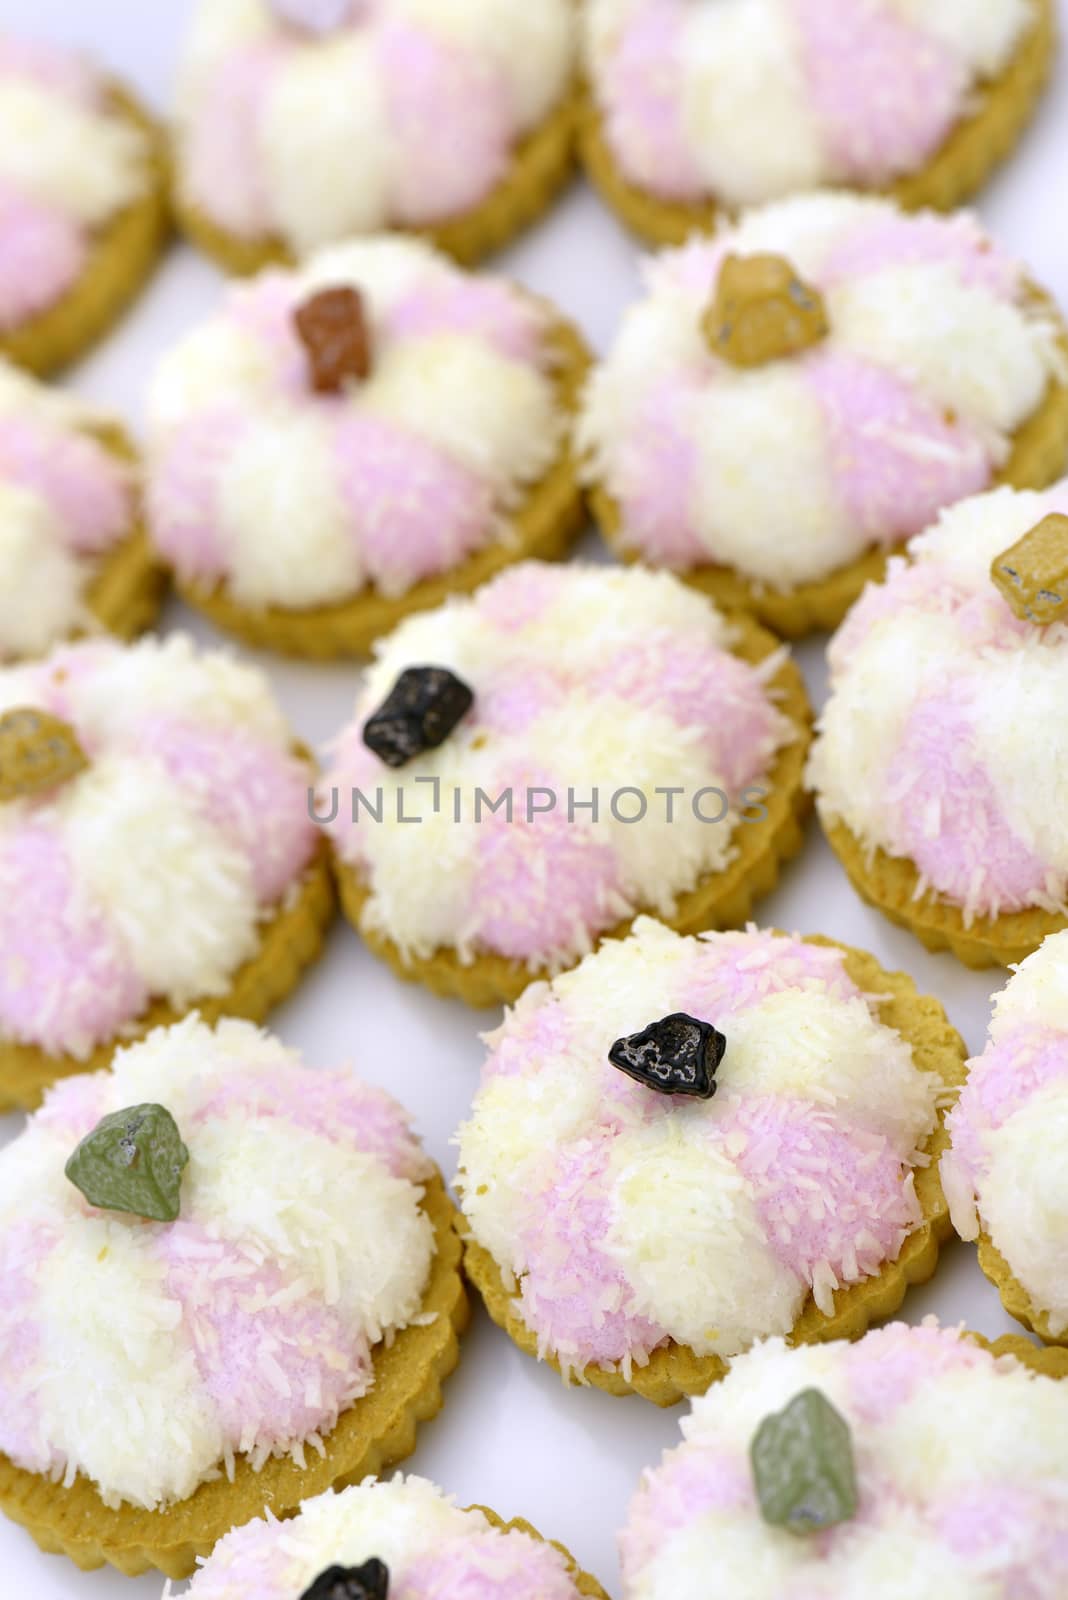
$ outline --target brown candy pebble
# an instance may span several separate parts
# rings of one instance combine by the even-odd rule
[[[1068,516],[1053,512],[1048,515],[1013,546],[995,558],[991,568],[992,580],[1017,617],[1041,626],[1068,619]]]
[[[0,803],[34,795],[68,781],[87,768],[89,763],[74,731],[67,723],[47,712],[31,708],[13,708],[0,717]]]
[[[302,303],[294,313],[295,326],[308,354],[312,388],[319,393],[338,393],[348,382],[365,380],[371,373],[371,339],[362,296],[355,288],[345,286],[321,290]]]
[[[803,282],[787,259],[773,254],[757,254],[743,257],[731,254],[722,265],[713,302],[704,315],[702,327],[714,353],[737,367],[750,368],[793,356],[820,342],[830,331],[825,307],[819,292]]]

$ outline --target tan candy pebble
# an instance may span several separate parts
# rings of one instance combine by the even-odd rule
[[[722,265],[713,302],[704,315],[702,326],[714,353],[737,367],[750,368],[793,356],[820,342],[830,331],[826,311],[820,292],[804,283],[786,258],[771,254],[758,254],[743,257],[731,254]]]
[[[1068,620],[1068,516],[1051,512],[1013,546],[995,558],[991,568],[992,580],[1017,617],[1041,626]]]
[[[30,796],[65,783],[87,768],[89,763],[75,732],[67,723],[45,711],[25,707],[11,709],[0,717],[0,803]]]

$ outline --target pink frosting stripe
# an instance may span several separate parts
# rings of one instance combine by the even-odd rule
[[[252,238],[271,232],[273,220],[261,147],[261,129],[267,103],[292,47],[287,41],[273,39],[238,50],[219,65],[206,89],[203,100],[188,125],[184,143],[181,182],[186,196],[213,220],[238,236]]]
[[[504,1536],[498,1529],[447,1538],[409,1564],[400,1566],[395,1600],[579,1600],[564,1555],[549,1543],[534,1541],[528,1536],[514,1532]]]
[[[605,122],[606,137],[620,166],[633,181],[669,199],[694,200],[701,196],[703,185],[684,125],[682,103],[684,33],[687,21],[687,6],[678,0],[641,0],[630,18],[613,58],[609,61],[597,87]]]
[[[860,996],[860,992],[844,970],[844,952],[752,929],[743,934],[718,936],[712,942],[716,959],[710,959],[707,940],[695,945],[676,1007],[695,1016],[714,1020],[734,1016],[761,1004],[772,995],[808,987],[843,1000]]]
[[[611,1195],[604,1179],[611,1153],[611,1134],[604,1131],[598,1139],[579,1140],[557,1151],[552,1167],[542,1173],[537,1192],[529,1195],[529,1212],[519,1235],[519,1253],[525,1276],[522,1281],[521,1300],[523,1317],[548,1347],[571,1356],[576,1366],[617,1361],[638,1350],[651,1351],[667,1337],[663,1329],[634,1310],[633,1294],[623,1272],[606,1248],[611,1219]]]
[[[810,1104],[782,1096],[753,1098],[737,1106],[715,1125],[716,1144],[745,1142],[734,1160],[750,1185],[768,1239],[782,1264],[810,1285],[815,1267],[826,1262],[841,1282],[852,1282],[876,1272],[884,1261],[895,1260],[906,1235],[920,1222],[920,1210],[914,1195],[903,1184],[906,1171],[886,1137],[843,1125],[840,1118]]]
[[[925,529],[944,507],[990,486],[993,465],[987,444],[961,422],[942,413],[906,379],[844,351],[818,349],[803,363],[802,372],[823,412],[836,491],[852,523],[874,544],[894,544]]]
[[[887,5],[842,5],[839,0],[789,0],[810,96],[836,174],[847,181],[872,185],[921,166],[945,139],[960,114],[969,84],[965,65],[936,37],[912,25]]]
[[[394,220],[407,225],[430,224],[470,210],[486,197],[508,170],[516,116],[504,75],[485,58],[392,15],[375,30],[375,50],[396,151],[391,199]]]
[[[628,438],[621,443],[612,486],[622,512],[622,536],[652,562],[685,572],[710,561],[709,553],[697,532],[692,509],[698,481],[700,453],[691,414],[703,391],[704,381],[696,374],[679,373],[662,376],[651,382],[630,428]]]
[[[151,535],[160,554],[185,581],[210,583],[223,578],[229,566],[218,511],[219,475],[239,443],[246,437],[250,425],[247,417],[236,405],[220,403],[179,427],[155,457],[146,487],[146,512]]]
[[[577,934],[592,933],[611,925],[622,914],[620,866],[612,846],[600,840],[594,826],[567,819],[566,786],[546,773],[529,769],[501,774],[496,787],[497,794],[512,786],[516,799],[511,823],[503,811],[485,815],[478,833],[468,912],[472,935],[492,951],[518,961],[536,960],[545,950],[567,948]],[[547,813],[535,812],[529,821],[525,809],[527,790],[542,787],[564,798],[564,808]]]
[[[387,594],[401,593],[419,581],[453,569],[492,539],[497,529],[492,487],[432,444],[389,421],[354,412],[339,412],[334,431],[334,450],[340,490],[349,515],[351,535],[364,560],[368,577]]]
[[[313,855],[317,834],[306,805],[310,770],[297,758],[248,732],[234,727],[209,727],[158,714],[129,730],[128,746],[159,762],[200,814],[246,854],[252,869],[254,890],[261,906],[273,906],[301,873]]]
[[[29,1380],[40,1359],[40,1328],[33,1315],[37,1298],[37,1286],[42,1268],[62,1240],[59,1228],[27,1216],[0,1232],[0,1282],[4,1286],[0,1307],[0,1370],[11,1393],[20,1395],[20,1404],[0,1406],[0,1450],[30,1471],[46,1474],[55,1465],[53,1454],[41,1436],[38,1404]]]
[[[735,1516],[754,1510],[755,1498],[749,1466],[711,1444],[681,1446],[665,1454],[656,1470],[647,1473],[631,1503],[627,1522],[618,1539],[624,1573],[634,1573],[645,1567],[669,1538],[712,1513]]]
[[[50,507],[70,549],[83,556],[103,553],[130,531],[132,515],[132,471],[98,441],[84,433],[66,430],[28,416],[0,418],[0,476],[38,494]]]
[[[408,339],[448,333],[480,338],[501,356],[531,366],[545,366],[548,354],[544,338],[546,319],[542,308],[503,279],[466,277],[422,285],[384,310],[384,328],[389,338]]]
[[[887,790],[895,808],[895,848],[910,857],[935,890],[984,914],[1021,909],[1046,890],[1046,865],[1015,835],[999,801],[995,785],[975,749],[977,725],[983,711],[966,681],[922,698],[910,714],[887,775]]]
[[[293,1287],[276,1263],[263,1261],[261,1252],[212,1237],[199,1224],[181,1219],[158,1231],[155,1243],[166,1274],[166,1290],[180,1305],[202,1383],[226,1436],[245,1449],[273,1449],[279,1440],[308,1438],[333,1427],[341,1411],[368,1390],[373,1372],[368,1341],[335,1311],[308,1295],[273,1303]]]
[[[149,997],[132,959],[101,907],[90,903],[75,877],[59,837],[31,816],[0,836],[0,1029],[18,1041],[36,1045],[51,1053],[82,1053],[108,1039],[144,1009]]]
[[[88,238],[74,221],[34,200],[8,184],[0,183],[0,330],[10,330],[59,301],[81,276],[88,256]]]
[[[41,39],[5,35],[0,38],[0,77],[22,78],[88,110],[96,110],[103,102],[103,83],[98,73],[83,56],[73,51],[61,48]]]

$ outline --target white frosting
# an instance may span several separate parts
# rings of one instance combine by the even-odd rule
[[[187,139],[220,70],[251,49],[271,44],[279,52],[249,159],[257,164],[270,226],[298,255],[353,232],[373,231],[397,223],[404,188],[403,149],[391,121],[386,84],[376,54],[376,29],[385,18],[418,30],[436,46],[454,47],[486,66],[500,85],[515,142],[538,126],[565,94],[573,67],[575,27],[572,0],[542,0],[519,11],[507,0],[385,0],[362,26],[359,17],[337,31],[315,36],[287,28],[264,0],[201,0],[193,19],[177,90],[182,129]],[[211,210],[211,194],[193,197]],[[435,195],[424,196],[429,215]]]
[[[83,596],[88,567],[68,549],[60,522],[38,495],[19,486],[0,481],[0,659],[38,654],[85,623],[88,618]]]
[[[891,566],[885,591],[869,590],[860,607],[887,599],[886,609],[873,614],[861,637],[849,621],[831,650],[832,691],[821,718],[808,772],[825,822],[842,822],[864,842],[900,856],[901,802],[893,780],[903,733],[913,712],[954,685],[982,708],[969,738],[969,754],[994,798],[1005,835],[1020,841],[1046,868],[1045,884],[1034,887],[1026,903],[1054,909],[1063,901],[1068,880],[1068,840],[1063,825],[1062,775],[1068,768],[1068,734],[1057,712],[1068,676],[1068,629],[1016,626],[990,579],[990,563],[1051,511],[1068,509],[1065,484],[1043,493],[1002,488],[945,511],[932,531],[910,543],[911,570],[902,561]],[[966,918],[972,917],[984,888],[981,871],[961,902]],[[925,823],[930,836],[937,839],[942,825],[937,806]],[[924,583],[922,605],[912,584]]]
[[[733,1362],[728,1377],[695,1401],[682,1423],[683,1443],[645,1474],[622,1537],[625,1600],[702,1600],[711,1590],[758,1600],[804,1600],[815,1594],[893,1600],[916,1588],[954,1600],[1006,1600],[1025,1591],[1039,1600],[1057,1600],[1067,1571],[1059,1536],[1068,1499],[1062,1440],[1068,1421],[1068,1387],[1009,1358],[997,1360],[930,1322],[915,1330],[895,1323],[855,1345],[840,1343],[787,1349],[780,1340],[770,1340]],[[760,1423],[810,1387],[824,1395],[848,1423],[861,1503],[858,1516],[817,1537],[798,1536],[763,1522],[753,1484],[748,1450]]]
[[[859,558],[883,532],[853,507],[853,474],[865,492],[890,470],[875,459],[883,420],[877,408],[858,439],[842,446],[822,387],[832,371],[845,407],[856,385],[847,362],[893,374],[922,415],[953,416],[964,430],[950,453],[965,468],[993,471],[1009,454],[1013,434],[1036,411],[1053,376],[1064,378],[1065,358],[1051,323],[1028,305],[1022,271],[1017,274],[1017,298],[998,293],[992,281],[968,282],[964,264],[975,244],[963,219],[908,218],[889,202],[841,194],[802,195],[745,215],[736,229],[655,258],[646,268],[646,296],[627,312],[613,346],[588,385],[577,435],[590,476],[623,503],[622,541],[642,553],[648,537],[628,526],[628,506],[651,474],[646,452],[656,448],[658,407],[669,406],[674,455],[688,457],[674,492],[660,491],[665,503],[679,503],[697,554],[673,561],[681,567],[715,562],[778,590],[818,580]],[[744,256],[767,251],[784,257],[824,296],[830,333],[804,356],[743,370],[714,355],[701,324],[712,301],[720,262],[728,251]],[[913,229],[921,252],[934,231],[945,229],[947,253],[954,237],[962,264],[880,265],[878,252],[843,274],[835,256],[884,228],[906,240]],[[892,440],[903,458],[896,470],[905,478],[910,453],[921,470],[951,447],[915,420]],[[903,481],[903,499],[914,500],[913,486]],[[719,15],[718,7],[694,7],[701,14]]]
[[[99,227],[145,192],[148,185],[147,142],[144,135],[124,118],[84,108],[65,97],[26,79],[6,76],[0,79],[0,181],[88,227]]]
[[[877,1005],[850,986],[833,954],[812,972],[798,966],[798,942],[756,931],[685,938],[643,917],[625,941],[610,941],[550,985],[534,986],[487,1041],[496,1050],[458,1140],[462,1204],[474,1238],[490,1252],[507,1278],[526,1279],[537,1303],[568,1293],[568,1244],[577,1222],[601,1265],[580,1268],[590,1324],[596,1327],[598,1308],[647,1317],[661,1335],[703,1354],[731,1355],[761,1336],[789,1332],[810,1292],[824,1311],[833,1310],[832,1289],[875,1272],[919,1221],[910,1171],[933,1128],[943,1081],[917,1067],[907,1040],[879,1020]],[[714,1023],[728,1040],[713,1099],[681,1101],[632,1084],[607,1063],[612,1042],[680,1010]],[[851,1156],[870,1147],[872,1163],[894,1153],[912,1220],[886,1253],[867,1229],[887,1227],[860,1179],[851,1205],[832,1216],[823,1149],[803,1142],[779,1173],[776,1099],[793,1119],[850,1142]],[[801,1207],[828,1257],[804,1269],[775,1221],[790,1217],[802,1230]],[[542,1351],[581,1371],[589,1355],[581,1340],[553,1339],[538,1327]],[[604,1176],[575,1177],[570,1165],[602,1147],[608,1152]],[[713,1015],[695,1009],[704,984],[721,997]],[[715,980],[731,964],[752,980],[752,991],[729,976]],[[747,1153],[765,1173],[760,1186],[751,1177]],[[538,1262],[527,1256],[538,1216]],[[647,1352],[631,1345],[627,1356],[641,1362]]]
[[[413,1177],[394,1177],[383,1160],[362,1150],[359,1132],[313,1133],[294,1123],[294,1087],[276,1088],[277,1070],[300,1065],[300,1058],[243,1021],[225,1021],[212,1031],[193,1017],[117,1055],[112,1072],[59,1090],[0,1159],[0,1237],[32,1225],[61,1235],[36,1268],[34,1298],[21,1312],[27,1338],[37,1348],[32,1370],[16,1381],[12,1414],[32,1406],[41,1461],[35,1468],[72,1482],[78,1470],[91,1477],[106,1501],[153,1508],[186,1497],[236,1452],[255,1445],[229,1436],[210,1384],[219,1380],[208,1346],[198,1346],[182,1301],[167,1280],[168,1246],[205,1256],[202,1302],[225,1319],[242,1303],[242,1283],[266,1265],[282,1272],[280,1305],[297,1308],[289,1344],[269,1335],[246,1351],[251,1364],[271,1362],[286,1396],[285,1364],[301,1360],[302,1306],[330,1308],[373,1343],[417,1316],[433,1252],[433,1228],[419,1206],[427,1164],[407,1159]],[[163,1104],[173,1115],[190,1158],[181,1182],[180,1221],[171,1227],[89,1207],[62,1169],[77,1140],[60,1108],[89,1095],[95,1116],[147,1102]],[[258,1093],[258,1109],[219,1110],[212,1103],[229,1089]],[[257,1467],[271,1453],[301,1455],[306,1440],[283,1437],[253,1452]],[[215,1272],[213,1252],[220,1243],[232,1250]]]
[[[370,891],[361,916],[362,925],[393,940],[406,955],[425,956],[446,945],[470,962],[485,946],[480,931],[492,915],[517,896],[515,883],[476,887],[488,812],[475,820],[476,790],[493,799],[511,785],[517,822],[524,820],[527,785],[555,784],[556,810],[566,820],[570,787],[580,801],[600,791],[600,817],[576,811],[567,831],[594,855],[609,846],[619,864],[601,928],[639,908],[671,915],[678,896],[732,860],[735,812],[725,826],[710,826],[696,815],[690,799],[703,787],[730,788],[701,742],[702,730],[672,717],[666,707],[645,706],[590,683],[613,654],[653,649],[664,634],[707,654],[729,649],[732,631],[708,601],[666,574],[576,566],[549,570],[531,562],[497,582],[552,584],[550,602],[521,627],[498,626],[492,619],[494,586],[407,620],[378,646],[352,724],[339,743],[353,745],[361,764],[355,784],[372,804],[381,790],[382,820],[348,828],[352,758],[342,752],[324,780],[324,789],[339,787],[338,846],[344,859],[357,861]],[[396,771],[365,757],[358,732],[407,667],[431,663],[448,667],[476,691],[475,708],[443,745]],[[522,727],[482,726],[478,707],[496,688],[530,680],[536,697],[547,669],[559,685]],[[530,957],[531,967],[566,965],[591,948],[593,929],[581,918],[564,939]],[[622,785],[641,790],[648,802],[648,816],[636,825],[612,815],[610,799]],[[772,712],[765,760],[792,736],[787,720]],[[667,785],[686,791],[671,824],[656,791]],[[536,829],[525,844],[535,885],[543,873]],[[433,788],[421,778],[440,782],[440,810],[433,810]],[[638,802],[623,800],[621,816],[634,815]],[[764,679],[778,668],[774,658],[759,669]],[[421,818],[418,828],[397,818]],[[509,830],[518,847],[519,826]],[[424,892],[431,875],[435,893]]]
[[[198,469],[179,430],[216,408],[240,418],[244,429],[234,447],[220,453],[208,511],[233,597],[243,605],[300,608],[349,598],[370,582],[360,542],[379,531],[342,488],[342,458],[334,435],[344,419],[376,418],[428,447],[486,487],[491,508],[483,532],[485,543],[510,536],[509,514],[558,457],[565,427],[546,350],[539,349],[538,333],[547,320],[541,310],[511,287],[517,322],[525,318],[535,331],[533,361],[505,355],[479,332],[408,332],[389,323],[395,306],[409,296],[462,293],[469,280],[460,270],[422,242],[385,236],[320,252],[286,280],[294,308],[323,288],[357,287],[372,331],[373,363],[369,377],[324,405],[293,372],[306,357],[295,341],[279,350],[280,334],[258,333],[242,319],[245,297],[263,293],[261,285],[234,289],[217,313],[168,352],[155,373],[150,392],[149,466],[156,480],[150,508],[156,521],[181,523],[185,509],[185,475]],[[413,554],[406,547],[391,572],[377,556],[376,586],[386,593],[404,594],[413,584]],[[172,450],[181,453],[177,487],[166,488]],[[181,549],[167,550],[181,570]]]

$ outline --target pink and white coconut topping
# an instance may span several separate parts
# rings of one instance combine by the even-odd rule
[[[1053,511],[1068,512],[1068,482],[1041,493],[999,489],[959,504],[909,546],[909,560],[892,560],[885,584],[869,586],[830,645],[831,693],[820,722],[808,772],[825,822],[843,822],[864,845],[913,862],[926,889],[962,909],[966,921],[1035,907],[1062,912],[1068,899],[1068,838],[1064,826],[1065,737],[1057,711],[1068,688],[1068,627],[1058,623],[1044,629],[1017,618],[990,578],[990,564]]]
[[[779,751],[799,733],[776,706],[770,680],[783,664],[779,651],[755,668],[730,653],[736,632],[708,601],[666,573],[522,562],[467,598],[409,619],[379,645],[351,723],[337,738],[320,790],[319,807],[343,862],[356,868],[369,890],[361,922],[416,957],[451,947],[468,963],[486,951],[541,969],[572,964],[620,919],[644,908],[670,915],[679,896],[730,862],[751,805],[746,791],[760,791]],[[397,770],[388,768],[363,742],[363,727],[406,668],[429,664],[451,669],[474,693],[473,708],[443,744]]]
[[[220,652],[198,654],[187,636],[176,635],[127,647],[101,640],[57,649],[43,662],[0,670],[0,711],[31,707],[60,717],[72,727],[90,764],[61,788],[0,804],[0,1040],[79,1058],[120,1035],[156,998],[184,1008],[207,996],[226,994],[236,969],[259,948],[262,924],[294,892],[315,850],[316,831],[307,811],[310,770],[293,752],[290,733],[262,675]]]
[[[1011,1356],[996,1357],[954,1329],[940,1328],[930,1319],[917,1328],[895,1322],[858,1341],[792,1348],[772,1339],[733,1361],[728,1376],[699,1399],[682,1422],[683,1441],[644,1475],[620,1539],[624,1600],[677,1600],[718,1592],[759,1600],[816,1600],[825,1596],[897,1600],[904,1577],[910,1589],[965,1600],[1059,1600],[1068,1582],[1068,1477],[1062,1444],[1068,1421],[1068,1385],[1024,1367]],[[818,1534],[801,1536],[763,1521],[750,1463],[750,1444],[761,1423],[811,1387],[828,1399],[849,1427],[859,1497],[856,1516]]]
[[[1055,1337],[1068,1331],[1068,1187],[1062,1158],[1068,1130],[1068,932],[1051,936],[1020,965],[995,1000],[988,1041],[982,1053],[968,1063],[968,1081],[947,1123],[953,1143],[940,1164],[955,1227],[965,1239],[975,1239],[983,1227]]]
[[[0,333],[12,330],[55,305],[77,283],[88,262],[95,235],[119,213],[146,193],[150,183],[147,138],[117,110],[106,82],[77,55],[46,42],[0,38]]]
[[[629,1370],[669,1341],[708,1354],[731,1356],[762,1336],[789,1333],[809,1296],[828,1313],[838,1286],[860,1282],[894,1259],[922,1218],[912,1179],[936,1120],[943,1082],[916,1065],[906,1039],[879,1020],[876,998],[862,993],[846,973],[843,951],[757,930],[684,937],[645,917],[624,941],[609,941],[568,974],[529,989],[488,1042],[489,1051],[471,1118],[459,1132],[461,1202],[474,1237],[518,1290],[518,1309],[546,1356],[579,1373],[590,1364]],[[666,1096],[623,1074],[608,1059],[612,1043],[678,1012],[713,1025],[727,1040],[712,1099]]]
[[[375,1344],[418,1316],[433,1253],[433,1229],[419,1202],[431,1169],[395,1100],[346,1071],[308,1071],[297,1054],[247,1023],[227,1019],[211,1030],[193,1016],[119,1053],[113,1070],[60,1083],[0,1157],[0,1353],[5,1373],[0,1448],[18,1467],[70,1483],[82,1472],[108,1501],[152,1509],[184,1498],[243,1453],[257,1470],[271,1456],[318,1450],[342,1412],[373,1386]],[[176,1222],[160,1223],[93,1207],[64,1175],[65,1161],[103,1116],[145,1102],[166,1106],[189,1152]]]
[[[589,384],[579,431],[590,481],[604,488],[620,508],[620,540],[644,560],[684,573],[712,565],[728,567],[761,588],[784,591],[818,581],[876,549],[893,546],[922,531],[945,506],[989,487],[1009,457],[1014,433],[1040,406],[1053,379],[1066,377],[1066,359],[1048,308],[1037,303],[1023,268],[990,240],[972,216],[907,215],[889,202],[835,193],[798,196],[747,214],[738,224],[654,258],[646,266],[646,297],[628,311],[614,345]],[[737,368],[714,349],[702,326],[727,257],[778,254],[823,298],[829,332],[800,354],[754,367]]]
[[[975,110],[977,92],[1006,69],[1039,17],[1035,0],[959,0],[936,6],[917,0],[657,0],[591,0],[585,8],[586,65],[613,159],[626,179],[666,201],[695,203],[711,197],[731,207],[761,203],[795,191],[831,184],[874,189],[920,169],[934,156],[957,124]]]
[[[86,596],[106,557],[133,532],[136,513],[133,467],[106,445],[100,431],[106,420],[66,392],[48,388],[0,360],[0,662],[37,654],[92,623]]]
[[[390,1594],[415,1600],[579,1600],[579,1591],[565,1556],[553,1545],[516,1528],[497,1529],[479,1509],[461,1509],[425,1478],[397,1476],[389,1481],[373,1481],[306,1501],[297,1517],[283,1523],[256,1520],[232,1532],[221,1541],[190,1586],[190,1600],[292,1600],[330,1566],[357,1567],[376,1557],[389,1571]]]
[[[381,237],[323,251],[296,272],[273,271],[229,290],[217,313],[169,352],[156,372],[150,395],[148,514],[154,543],[182,580],[207,586],[223,583],[235,601],[249,607],[306,608],[351,600],[364,592],[399,597],[421,581],[448,572],[485,547],[515,537],[511,516],[560,455],[566,423],[557,395],[551,311],[506,280],[469,275],[419,241]],[[310,359],[293,318],[320,290],[356,289],[369,332],[370,372],[330,394],[315,392]]]
[[[537,5],[517,7],[508,0],[200,0],[178,84],[179,183],[186,201],[230,233],[247,238],[280,237],[297,255],[342,238],[387,227],[432,225],[472,210],[486,200],[509,172],[519,145],[567,98],[573,69],[574,15],[571,0],[539,0]]]

